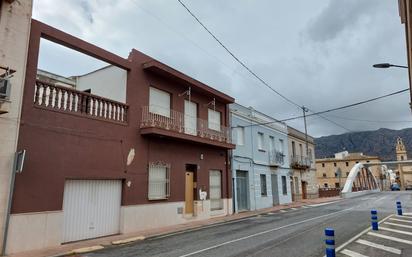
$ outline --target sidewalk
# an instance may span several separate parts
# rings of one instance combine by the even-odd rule
[[[230,221],[243,219],[265,213],[278,211],[293,208],[298,208],[307,205],[318,204],[341,200],[341,197],[331,197],[325,198],[307,199],[292,203],[259,210],[257,211],[250,211],[238,213],[228,216],[219,217],[201,221],[197,221],[171,226],[148,230],[139,231],[134,233],[103,237],[103,238],[94,239],[73,243],[63,245],[56,247],[39,250],[8,255],[10,257],[44,257],[61,256],[78,253],[85,251],[97,250],[108,247],[115,247],[114,242],[119,245],[124,243],[128,243],[149,238],[186,231],[199,229]]]

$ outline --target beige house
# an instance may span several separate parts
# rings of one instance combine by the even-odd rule
[[[307,143],[305,133],[288,126],[288,145],[290,161],[290,181],[293,201],[310,198],[318,198],[318,191],[314,153],[314,140],[312,136],[307,136]]]
[[[22,93],[25,74],[31,17],[32,9],[32,0],[19,1],[9,0],[5,1],[1,0],[0,3],[0,76],[1,80],[0,105],[0,170],[0,251],[4,251],[3,246],[4,236],[7,224],[7,217],[10,191],[11,177],[14,170],[13,166],[17,143],[18,131],[20,120]],[[8,88],[7,93],[4,94],[6,86]],[[5,83],[5,78],[11,76]]]
[[[408,165],[397,164],[397,170],[395,170],[396,174],[398,178],[398,183],[400,183],[401,189],[404,189],[406,185],[412,185],[412,165],[408,164]],[[404,144],[402,139],[399,137],[397,138],[396,149],[396,155],[397,161],[404,161],[408,160],[407,152]]]
[[[348,151],[344,151],[335,154],[334,158],[330,158],[316,159],[316,167],[317,177],[319,188],[343,188],[350,171],[355,164],[360,163],[377,163],[381,162],[378,156],[368,156],[361,153],[349,153]],[[380,164],[375,166],[371,166],[371,170],[373,174],[377,179],[379,184],[382,185],[381,180],[383,179],[381,176],[381,168]]]

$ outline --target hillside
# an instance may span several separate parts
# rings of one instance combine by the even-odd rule
[[[395,147],[396,139],[399,135],[403,140],[410,157],[412,157],[412,128],[410,128],[399,130],[394,130],[382,128],[374,131],[355,132],[338,135],[325,136],[315,139],[316,146],[315,150],[316,158],[332,157],[334,153],[346,150],[350,152],[362,152],[367,155],[374,155],[378,156],[383,160],[395,160]]]

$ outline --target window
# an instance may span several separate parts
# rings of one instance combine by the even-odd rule
[[[334,164],[334,167],[338,166],[337,165],[336,161]]]
[[[186,134],[197,135],[197,104],[193,102],[186,100],[184,102],[184,130]]]
[[[308,148],[308,157],[312,164],[313,158],[312,149],[310,148]]]
[[[322,163],[322,167],[325,167],[325,163]]]
[[[279,150],[283,155],[284,149],[284,143],[283,139],[279,139]]]
[[[340,188],[340,184],[339,183],[335,183],[335,188]]]
[[[404,156],[400,156],[402,161],[404,160]]]
[[[296,156],[296,150],[295,143],[296,142],[292,141],[292,156]]]
[[[267,196],[267,189],[266,180],[266,176],[265,174],[261,174],[260,177],[260,182],[261,192],[261,196]]]
[[[170,94],[166,92],[153,87],[150,87],[149,98],[149,112],[154,114],[158,114],[163,116],[170,117]]]
[[[324,186],[324,188],[328,188],[328,183],[325,183]]]
[[[339,175],[336,171],[335,174],[335,178],[339,177]]]
[[[367,164],[368,163],[371,161],[367,160]]]
[[[345,164],[348,168],[349,164],[347,161]]]
[[[151,200],[167,199],[170,195],[170,165],[165,164],[149,163],[149,176],[148,195],[148,199]]]
[[[273,136],[269,136],[269,148],[270,152],[273,152],[275,149],[275,138]]]
[[[360,161],[356,161],[357,165],[359,162]]]
[[[303,156],[303,148],[302,144],[299,144],[299,152],[300,156]]]
[[[258,150],[264,150],[264,134],[260,132],[258,132],[258,138],[257,142],[258,146]]]
[[[210,203],[211,210],[216,210],[221,209],[223,208],[223,204],[221,196],[221,171],[215,170],[211,170],[209,174],[210,175],[209,180]]]
[[[327,176],[327,174],[325,173],[323,173],[323,178],[326,178]]]
[[[245,141],[245,128],[243,127],[237,127],[236,132],[237,130],[237,145],[244,145]]]
[[[349,172],[346,172],[346,176],[348,177],[349,176]]]
[[[217,111],[210,109],[208,109],[208,128],[213,130],[220,131],[221,129],[221,113]]]
[[[282,182],[282,191],[283,195],[287,195],[287,185],[286,176],[282,176],[281,178]]]

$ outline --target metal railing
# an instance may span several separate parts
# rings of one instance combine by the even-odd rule
[[[269,150],[269,164],[271,165],[280,166],[284,164],[284,154],[281,152],[275,150],[271,150],[270,152]]]
[[[150,111],[150,106],[142,106],[142,117],[140,127],[143,128],[155,127],[195,136],[221,142],[231,143],[230,133],[230,129],[224,126],[217,124],[211,124],[209,121],[196,118],[186,115],[185,114],[171,109],[166,112],[162,109],[162,114],[155,113]]]
[[[112,121],[123,123],[127,123],[127,116],[128,106],[129,105],[81,91],[66,87],[55,85],[44,81],[36,80],[34,97],[33,101],[35,106],[56,111],[59,111],[67,113],[71,113],[83,116],[91,117],[103,120]]]
[[[291,162],[290,162],[292,167],[301,168],[307,168],[311,166],[311,162],[312,162],[309,157],[296,155],[292,155],[291,158]]]

